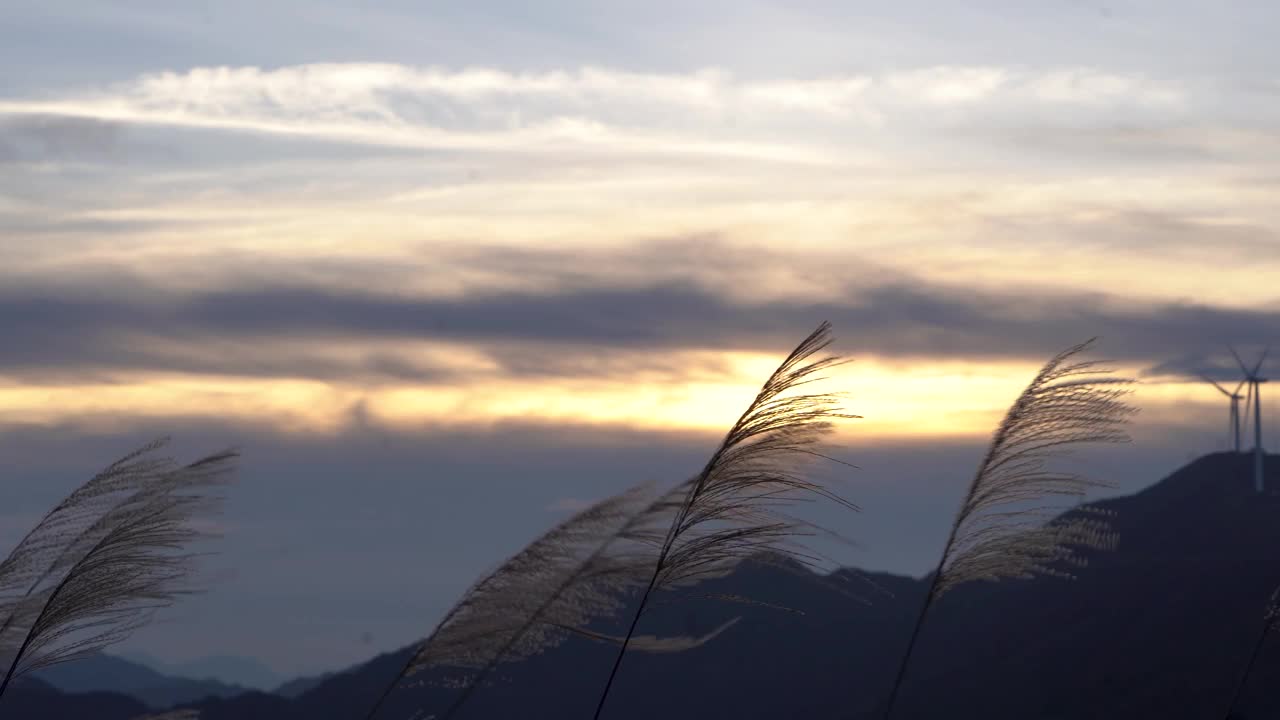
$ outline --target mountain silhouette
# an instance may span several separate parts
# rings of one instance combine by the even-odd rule
[[[1262,627],[1264,608],[1280,574],[1280,456],[1268,456],[1266,492],[1253,491],[1251,455],[1218,453],[1199,458],[1139,493],[1090,503],[1113,512],[1120,543],[1114,551],[1093,553],[1074,581],[1051,578],[964,585],[941,599],[926,622],[893,717],[898,719],[1075,720],[1082,718],[1222,718],[1234,684]],[[700,633],[736,615],[743,619],[710,644],[674,655],[628,655],[604,715],[609,720],[648,720],[652,718],[818,718],[877,719],[928,585],[921,579],[845,570],[823,577],[792,567],[748,563],[732,575],[704,585],[709,592],[732,592],[791,607],[804,614],[711,601],[670,606],[645,618],[643,633]],[[611,647],[576,638],[553,651],[504,667],[457,713],[458,720],[525,718],[589,718],[612,661]],[[204,720],[361,720],[376,696],[405,663],[409,647],[330,676],[292,699],[259,693],[199,703]],[[1275,638],[1263,651],[1239,706],[1245,718],[1280,717],[1280,638]],[[379,718],[403,720],[419,709],[439,711],[456,695],[445,672],[412,677],[420,685],[396,690]],[[15,689],[15,698],[51,690]],[[99,720],[127,720],[96,709]],[[12,698],[0,700],[2,715]]]
[[[122,658],[146,666],[165,676],[211,681],[235,688],[271,689],[279,686],[286,681],[263,663],[253,658],[231,655],[209,655],[176,662],[165,662],[141,652],[119,654]]]
[[[110,692],[127,695],[157,709],[168,708],[181,703],[189,703],[211,697],[230,697],[248,692],[246,688],[208,679],[195,679],[164,674],[138,662],[108,654],[96,653],[76,661],[55,665],[36,671],[33,675],[63,693]]]

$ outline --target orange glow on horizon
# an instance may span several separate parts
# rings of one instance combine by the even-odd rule
[[[114,423],[182,418],[251,423],[290,433],[341,433],[355,418],[405,432],[420,427],[480,427],[505,422],[628,427],[640,430],[720,433],[730,427],[779,360],[775,355],[756,353],[723,353],[716,369],[691,362],[691,373],[682,381],[659,371],[581,379],[561,377],[525,379],[487,372],[439,384],[386,383],[371,385],[292,378],[261,378],[167,374],[129,374],[98,383],[51,385],[0,383],[0,423],[55,424],[110,417]],[[1038,368],[1025,362],[903,361],[863,358],[834,370],[820,388],[846,393],[845,410],[863,418],[840,423],[837,435],[850,441],[899,438],[987,436]],[[1214,403],[1212,390],[1190,383],[1137,384],[1135,402],[1145,410],[1141,417],[1166,419],[1186,416],[1187,405],[1196,405],[1195,418],[1203,417],[1200,406]]]

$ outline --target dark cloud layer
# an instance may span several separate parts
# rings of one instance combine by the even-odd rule
[[[64,373],[134,367],[268,376],[285,374],[329,378],[345,374],[429,381],[446,374],[415,359],[371,351],[352,363],[275,347],[281,340],[358,345],[371,340],[449,340],[487,348],[510,373],[531,375],[607,371],[609,363],[582,364],[582,354],[604,357],[619,351],[755,349],[774,352],[823,319],[834,322],[844,353],[907,357],[1040,359],[1070,343],[1100,335],[1102,352],[1112,358],[1151,366],[1156,373],[1179,373],[1202,368],[1227,367],[1224,343],[1258,344],[1280,336],[1280,309],[1237,310],[1192,303],[1138,303],[1101,295],[988,291],[900,281],[848,291],[842,298],[819,302],[777,301],[753,305],[734,301],[689,282],[633,287],[581,287],[557,293],[486,293],[452,299],[347,291],[307,284],[265,285],[188,293],[165,290],[135,280],[56,286],[8,283],[0,292],[0,322],[7,338],[0,350],[0,366],[13,373],[57,370]],[[174,346],[189,345],[191,352],[174,352]]]

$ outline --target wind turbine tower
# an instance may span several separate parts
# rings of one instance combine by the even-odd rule
[[[1229,423],[1228,429],[1233,441],[1233,448],[1236,453],[1241,452],[1241,423],[1239,402],[1246,397],[1238,393],[1245,384],[1247,380],[1241,380],[1233,391],[1228,391],[1221,385],[1204,374],[1200,374],[1201,378],[1212,385],[1230,399]]]
[[[1269,380],[1260,376],[1259,372],[1269,352],[1269,346],[1251,370],[1247,368],[1233,348],[1229,348],[1245,375],[1245,380],[1249,385],[1246,401],[1246,419],[1249,406],[1252,402],[1254,413],[1254,470],[1255,488],[1258,493],[1263,491],[1263,472],[1264,454],[1262,446],[1262,422],[1260,386]]]

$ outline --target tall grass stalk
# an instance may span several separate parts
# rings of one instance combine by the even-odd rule
[[[748,556],[769,549],[786,554],[785,539],[807,526],[778,513],[795,491],[808,490],[844,503],[835,495],[784,470],[778,460],[823,457],[812,448],[814,436],[826,431],[825,418],[846,417],[832,411],[833,395],[811,395],[789,404],[769,401],[782,391],[812,379],[812,372],[835,363],[831,358],[802,369],[801,363],[828,343],[829,326],[824,323],[773,377],[759,399],[755,423],[734,436],[738,446],[757,444],[754,452],[722,450],[716,478],[727,480],[730,469],[736,472],[737,484],[711,483],[706,471],[658,495],[643,485],[600,502],[556,526],[472,586],[442,620],[379,697],[367,716],[371,720],[403,679],[427,669],[448,667],[475,670],[461,682],[461,691],[438,718],[449,720],[500,664],[529,657],[576,636],[644,652],[676,652],[705,644],[732,625],[733,620],[700,637],[611,636],[589,629],[590,622],[623,610],[641,589],[684,587],[726,573]],[[673,522],[684,514],[687,522],[679,548],[668,547]],[[688,500],[701,481],[705,496],[696,518],[687,514]],[[749,603],[753,600],[725,595],[720,598]],[[664,548],[671,562],[658,562]]]
[[[153,456],[165,441],[156,441],[121,459],[76,490],[45,516],[0,565],[0,657],[8,668],[0,687],[1,696],[14,679],[34,669],[79,658],[122,640],[147,622],[154,611],[197,589],[189,584],[197,555],[183,550],[189,543],[210,536],[193,522],[218,506],[219,498],[210,491],[228,481],[238,454],[228,450],[179,468],[172,460]]]
[[[655,592],[704,573],[726,561],[733,563],[752,553],[771,551],[794,554],[787,543],[800,532],[802,526],[779,512],[777,507],[795,499],[797,495],[816,495],[853,507],[819,483],[806,478],[795,468],[803,461],[825,456],[814,449],[819,439],[831,429],[832,419],[857,417],[838,412],[838,396],[830,393],[792,394],[795,389],[819,379],[817,374],[844,361],[835,356],[810,360],[830,344],[830,324],[824,322],[791,352],[758,393],[722,441],[700,473],[691,481],[689,492],[666,533],[651,574],[641,594],[597,704],[593,718],[599,720],[637,627]]]
[[[1230,697],[1228,701],[1224,717],[1228,720],[1232,717],[1239,699],[1266,642],[1272,631],[1276,629],[1278,620],[1280,620],[1280,586],[1273,591],[1264,613],[1262,628],[1255,641],[1248,660],[1236,680]]]
[[[1048,470],[1047,463],[1081,444],[1128,442],[1124,426],[1135,409],[1124,401],[1130,379],[1111,377],[1112,371],[1096,362],[1077,361],[1077,356],[1092,346],[1092,340],[1061,352],[1046,364],[1008,410],[978,468],[952,526],[897,671],[882,717],[890,719],[929,610],[945,592],[969,581],[1042,576],[1072,577],[1061,568],[1062,564],[1082,566],[1087,559],[1074,548],[1110,548],[1116,540],[1103,514],[1079,509],[1072,516],[1052,518],[1059,509],[1041,505],[1043,499],[1060,495],[1080,499],[1089,488],[1110,486],[1073,474]]]

